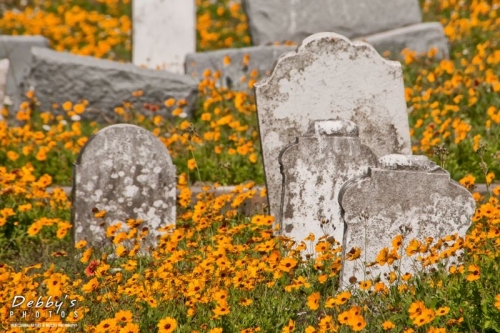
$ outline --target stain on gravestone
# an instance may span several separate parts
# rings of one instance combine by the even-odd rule
[[[119,124],[106,127],[91,137],[81,151],[74,166],[72,204],[72,217],[74,241],[86,240],[95,247],[110,244],[106,237],[106,228],[118,222],[123,222],[123,227],[128,219],[136,219],[145,220],[139,228],[148,227],[149,235],[142,243],[146,246],[155,246],[158,228],[175,223],[176,171],[168,151],[164,144],[148,131],[138,126],[126,124]],[[105,218],[97,218],[93,215],[98,211],[106,211]]]
[[[455,235],[464,238],[467,230],[471,224],[471,219],[475,209],[475,201],[467,189],[451,179],[449,173],[423,156],[399,155],[388,155],[379,159],[379,168],[371,168],[368,176],[349,180],[342,189],[338,199],[343,211],[346,228],[343,245],[343,266],[341,274],[341,288],[348,287],[355,277],[358,282],[368,279],[376,279],[380,274],[383,279],[391,270],[401,274],[417,272],[421,270],[415,257],[406,254],[418,252],[425,248],[427,236],[435,241],[446,236]],[[402,244],[399,249],[391,247],[391,241],[398,235],[403,235]],[[356,253],[354,249],[361,249],[361,257],[356,260],[347,260],[347,253]],[[394,261],[398,255],[402,257],[398,261]],[[370,266],[365,268],[364,261]]]
[[[385,60],[369,45],[362,42],[352,42],[343,36],[333,33],[319,33],[306,38],[296,51],[283,55],[278,61],[270,77],[256,84],[256,98],[259,126],[270,211],[272,215],[278,216],[281,193],[281,178],[278,159],[279,152],[288,144],[307,130],[311,121],[323,119],[344,119],[354,121],[359,129],[359,137],[362,143],[366,145],[379,157],[392,153],[411,154],[410,136],[401,66],[399,62]]]
[[[313,121],[307,133],[282,150],[280,157],[280,164],[282,168],[283,179],[282,200],[280,214],[281,234],[294,239],[298,244],[302,241],[312,232],[317,240],[324,235],[332,236],[341,244],[344,233],[344,223],[342,219],[338,199],[339,192],[344,183],[351,178],[363,175],[368,171],[368,167],[377,165],[377,156],[366,146],[361,144],[358,135],[358,128],[353,122],[344,120]]]

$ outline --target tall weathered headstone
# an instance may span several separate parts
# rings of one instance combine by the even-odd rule
[[[333,236],[340,244],[343,240],[344,228],[338,197],[341,188],[348,179],[366,174],[369,166],[373,167],[377,166],[377,157],[367,146],[362,145],[358,137],[358,128],[353,122],[344,120],[319,120],[313,122],[307,132],[295,142],[285,147],[280,154],[280,163],[283,176],[282,194],[280,216],[281,234],[294,239],[298,243],[304,240],[312,232],[318,240],[322,236]]]
[[[196,48],[196,9],[194,0],[133,0],[133,63],[139,66],[145,65],[149,68],[160,68],[177,73],[184,73],[184,66],[185,56],[189,53],[195,52]]]
[[[9,68],[9,60],[7,59],[4,59],[0,60],[0,120],[3,120],[2,111],[4,105],[4,101],[7,82],[7,76]]]
[[[298,42],[315,33],[328,31],[337,33],[349,38],[353,38],[381,32],[413,24],[420,23],[422,19],[418,0],[317,0],[313,1],[307,0],[244,0],[244,6],[248,16],[251,35],[254,44],[259,45],[287,40]]]
[[[149,228],[149,235],[145,242],[147,246],[156,244],[156,238],[159,234],[158,228],[175,223],[176,213],[176,171],[168,151],[164,144],[148,131],[135,125],[120,124],[106,127],[91,137],[81,151],[74,166],[72,197],[72,217],[74,241],[87,240],[91,245],[100,246],[110,243],[106,238],[106,228],[120,221],[124,224],[129,218],[145,220],[141,226]],[[105,218],[95,217],[97,211],[106,211]]]
[[[415,239],[426,245],[426,238],[431,237],[435,241],[443,237],[454,235],[464,238],[475,210],[475,202],[469,191],[451,179],[449,173],[423,156],[399,155],[386,155],[379,160],[379,167],[370,169],[369,175],[350,180],[342,189],[339,199],[346,225],[343,248],[343,266],[341,274],[341,286],[346,287],[355,281],[371,280],[384,273],[388,274],[391,270],[401,274],[418,272],[417,258],[408,256],[405,250],[411,240]],[[384,255],[378,259],[384,265],[370,263],[377,262],[377,257],[383,248],[390,248],[392,238],[403,234],[401,248],[397,251],[401,258],[390,265],[384,262]],[[361,257],[356,260],[346,260],[346,254],[354,248],[361,249]],[[414,252],[418,252],[420,247],[414,244]]]
[[[362,42],[352,42],[340,35],[333,33],[320,33],[306,38],[296,51],[283,55],[278,61],[270,77],[255,84],[259,128],[271,215],[278,216],[281,192],[281,179],[278,155],[283,148],[306,131],[311,121],[325,119],[341,119],[350,120],[357,124],[361,143],[367,145],[379,157],[392,153],[412,154],[401,66],[400,62],[386,61],[369,45]]]

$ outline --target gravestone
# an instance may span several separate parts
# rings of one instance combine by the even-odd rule
[[[252,40],[255,45],[285,41],[293,41],[299,43],[308,36],[320,32],[334,32],[350,38],[363,36],[381,32],[413,24],[420,23],[422,19],[418,0],[311,0],[244,0],[244,7],[248,17]]]
[[[158,228],[175,223],[176,213],[176,171],[168,151],[164,144],[148,131],[135,125],[119,124],[106,127],[91,137],[81,151],[74,166],[72,197],[72,214],[73,234],[75,243],[84,239],[94,246],[102,246],[110,243],[106,237],[106,228],[120,221],[124,223],[129,219],[140,219],[144,221],[139,230],[146,226],[149,230],[149,235],[145,242],[147,246],[156,246],[156,238],[159,234]],[[95,218],[95,212],[106,211],[105,218]]]
[[[344,226],[338,201],[339,192],[344,183],[351,178],[363,175],[367,172],[369,166],[373,167],[377,165],[377,157],[367,146],[362,145],[358,137],[358,128],[353,122],[344,120],[313,121],[306,133],[295,142],[285,147],[282,151],[279,158],[283,177],[281,207],[279,215],[282,235],[292,238],[298,243],[302,242],[312,232],[317,240],[323,236],[333,236],[340,244],[343,240]]]
[[[9,68],[9,60],[7,59],[4,59],[0,60],[0,120],[4,119],[3,118],[2,113],[3,108],[7,81],[7,76]]]
[[[364,41],[372,45],[381,55],[388,51],[394,56],[402,57],[401,53],[404,49],[408,49],[420,54],[424,53],[434,48],[437,50],[435,59],[445,59],[449,58],[449,50],[448,41],[444,33],[443,26],[437,22],[424,22],[426,23],[415,24],[410,26],[393,29],[389,31],[365,36],[358,39]]]
[[[469,191],[458,183],[450,179],[449,173],[423,156],[399,155],[386,155],[379,160],[379,167],[370,169],[369,175],[352,179],[342,188],[339,200],[346,225],[343,248],[343,266],[341,274],[341,288],[349,286],[355,276],[357,282],[369,279],[375,279],[380,275],[388,274],[392,270],[401,274],[417,272],[422,269],[415,264],[417,255],[410,257],[406,255],[405,248],[413,238],[425,244],[426,237],[432,237],[434,241],[449,235],[457,235],[464,238],[475,210],[475,202]],[[363,262],[370,263],[375,262],[380,251],[385,247],[390,248],[392,239],[399,234],[404,234],[401,259],[391,265],[364,267]],[[361,248],[361,258],[356,260],[346,260],[346,253],[354,248]]]
[[[149,68],[163,68],[169,71],[177,73],[184,73],[184,63],[186,54],[195,52],[196,48],[196,9],[194,0],[133,0],[133,63],[139,66],[145,65]]]
[[[20,105],[19,101],[22,97],[22,91],[20,85],[30,66],[31,56],[30,48],[34,47],[49,48],[49,42],[44,36],[14,36],[0,35],[0,59],[6,58],[9,59],[10,63],[7,81],[6,93],[8,104]]]
[[[362,42],[352,42],[343,36],[333,33],[319,33],[305,39],[295,52],[283,55],[278,61],[271,75],[266,79],[255,84],[256,99],[259,127],[270,210],[272,215],[279,216],[282,179],[278,158],[279,152],[288,144],[307,130],[311,121],[323,119],[341,119],[350,120],[357,124],[361,143],[367,145],[379,157],[392,153],[412,154],[401,64],[383,59],[370,45]]]
[[[244,5],[249,21],[249,26],[253,43],[257,45],[264,45],[270,43],[288,41],[299,43],[308,36],[320,32],[334,32],[352,39],[361,39],[372,45],[379,53],[383,54],[389,50],[393,56],[401,57],[400,53],[403,49],[407,48],[420,54],[428,51],[432,48],[437,48],[436,59],[448,58],[449,49],[442,25],[437,22],[423,24],[418,0],[317,0],[313,1],[305,0],[245,0]]]
[[[213,73],[220,70],[221,75],[220,79],[216,81],[216,85],[227,87],[237,90],[247,90],[252,70],[256,70],[258,74],[258,78],[267,76],[271,71],[278,58],[285,53],[296,50],[296,46],[280,45],[272,45],[268,46],[257,46],[233,49],[228,49],[195,53],[191,53],[186,56],[186,73],[199,80],[203,79],[204,72],[208,69]],[[230,59],[230,64],[224,64],[224,60],[226,56]],[[244,61],[246,57],[249,61]],[[245,77],[245,81],[240,80]]]
[[[88,100],[87,111],[82,114],[82,118],[92,120],[112,119],[116,116],[114,109],[127,101],[138,111],[149,115],[154,113],[143,108],[144,104],[156,105],[158,109],[155,113],[167,117],[171,117],[171,111],[164,105],[165,101],[171,98],[177,100],[186,99],[185,113],[191,116],[193,112],[193,106],[198,90],[198,85],[197,81],[186,75],[172,73],[150,69],[141,68],[130,63],[122,63],[86,56],[81,56],[34,47],[31,51],[32,57],[30,69],[22,85],[25,91],[34,88],[36,97],[43,111],[51,110],[54,102],[60,105],[67,101],[76,103],[82,100]],[[133,97],[133,92],[142,91],[142,95]],[[63,113],[62,108],[53,111],[54,114]]]

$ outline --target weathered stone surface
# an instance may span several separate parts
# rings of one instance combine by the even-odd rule
[[[388,51],[394,56],[399,56],[402,50],[407,48],[420,54],[428,51],[433,48],[437,48],[436,59],[449,58],[449,50],[448,41],[444,33],[443,26],[437,22],[431,22],[429,23],[422,23],[395,29],[388,31],[359,38],[359,40],[364,41],[370,44],[381,54]]]
[[[418,272],[421,268],[415,256],[411,257],[406,254],[408,244],[414,239],[426,244],[426,237],[432,237],[434,242],[443,237],[456,234],[463,239],[471,223],[471,219],[475,209],[475,202],[469,191],[451,179],[449,173],[423,156],[388,155],[379,159],[379,168],[371,168],[368,176],[353,179],[346,183],[342,189],[339,198],[346,224],[343,253],[343,269],[341,273],[341,287],[350,286],[349,280],[354,276],[358,282],[367,279],[374,279],[381,274],[384,281],[384,273],[388,274],[391,270],[402,274]],[[390,265],[376,265],[365,268],[362,262],[370,263],[375,262],[380,251],[387,248],[391,254],[391,241],[395,236],[403,234],[403,247],[392,252],[402,255],[400,260],[394,262]],[[361,248],[361,258],[356,260],[346,260],[346,254],[354,248]]]
[[[369,147],[379,157],[392,153],[412,154],[401,66],[400,62],[386,61],[370,45],[360,42],[351,42],[345,37],[332,33],[320,33],[309,37],[300,45],[296,52],[286,54],[279,59],[270,77],[256,84],[256,98],[259,126],[267,188],[271,214],[278,217],[281,193],[281,178],[278,159],[279,153],[283,147],[306,131],[311,121],[322,119],[344,119],[353,121],[358,125],[361,142]]]
[[[314,233],[316,241],[323,236],[333,236],[340,244],[343,240],[344,226],[338,201],[338,195],[341,188],[348,179],[366,174],[369,166],[373,167],[377,165],[377,157],[367,146],[362,145],[358,137],[358,128],[353,122],[344,120],[313,121],[305,135],[283,149],[279,157],[283,178],[280,218],[281,234],[293,239],[298,243],[304,240],[310,233]]]
[[[188,115],[192,113],[191,106],[197,94],[197,82],[189,76],[171,73],[164,71],[141,68],[132,64],[121,63],[38,48],[32,48],[32,61],[29,73],[23,84],[25,91],[31,87],[35,88],[35,95],[40,103],[42,110],[50,110],[53,102],[61,104],[67,101],[75,103],[84,99],[88,101],[87,111],[81,115],[85,118],[98,119],[105,117],[113,118],[115,115],[114,108],[121,105],[124,100],[132,103],[138,111],[151,112],[143,109],[144,104],[148,103],[160,107],[156,113],[165,116],[170,116],[171,111],[166,109],[164,101],[170,98],[185,99],[188,103],[185,110]],[[143,90],[143,95],[139,97],[133,97],[132,92]]]
[[[212,72],[221,71],[221,79],[217,82],[220,86],[224,86],[239,90],[244,90],[248,89],[248,83],[250,79],[250,74],[255,69],[258,73],[258,78],[267,76],[271,71],[275,63],[282,54],[296,50],[296,46],[281,45],[277,46],[258,46],[235,49],[229,49],[188,54],[186,58],[186,73],[199,80],[203,79],[204,72],[208,69]],[[230,64],[224,66],[224,59],[227,55],[231,60]],[[248,57],[248,62],[245,62],[245,57]],[[244,82],[241,78],[245,78]]]
[[[135,125],[119,124],[106,127],[91,137],[81,151],[74,166],[72,197],[72,212],[73,234],[75,243],[84,239],[96,246],[102,246],[110,243],[106,237],[106,227],[121,221],[126,231],[126,222],[128,218],[145,220],[138,229],[149,228],[149,235],[145,242],[144,246],[155,246],[158,234],[157,228],[175,223],[176,213],[175,207],[176,195],[176,171],[168,151],[161,141],[148,131]],[[95,208],[106,213],[104,218],[94,218]]]
[[[133,0],[133,63],[139,66],[144,65],[150,68],[155,68],[159,67],[175,73],[184,73],[184,63],[186,54],[195,52],[196,48],[196,9],[194,0]]]
[[[0,61],[0,120],[2,120],[3,119],[2,114],[2,110],[4,105],[4,101],[6,88],[7,80],[7,76],[9,68],[9,60],[7,59],[3,59],[1,60]]]
[[[20,85],[30,66],[31,53],[30,51],[32,47],[36,47],[49,48],[49,42],[44,36],[12,36],[0,35],[0,59],[5,58],[9,59],[10,63],[10,67],[8,75],[6,93],[8,100],[18,104],[17,102],[21,97],[22,91],[21,93]]]
[[[286,40],[300,42],[311,34],[328,31],[334,32],[350,38],[368,35],[421,22],[421,14],[418,0],[322,0],[244,0],[244,7],[248,16],[251,36],[254,45],[260,45],[272,42],[280,42]]]

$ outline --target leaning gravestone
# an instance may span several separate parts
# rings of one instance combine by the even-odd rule
[[[379,157],[392,153],[411,154],[411,147],[401,63],[383,59],[370,45],[362,42],[352,42],[340,35],[333,33],[319,33],[305,39],[296,52],[288,53],[279,59],[270,77],[255,84],[259,127],[270,210],[272,215],[279,216],[282,179],[280,173],[278,155],[284,147],[307,130],[311,121],[323,119],[341,119],[350,120],[357,124],[361,143],[367,145]]]
[[[169,71],[177,73],[184,73],[184,63],[186,54],[195,52],[196,48],[196,24],[195,19],[196,13],[195,0],[133,0],[133,63],[139,66],[144,65],[150,68],[163,68]]]
[[[74,166],[72,197],[72,217],[74,241],[86,240],[94,246],[101,246],[110,243],[106,237],[106,228],[120,221],[125,225],[127,219],[144,219],[142,226],[149,228],[149,237],[145,240],[146,245],[155,245],[158,234],[158,228],[175,223],[176,213],[176,171],[168,151],[164,144],[148,131],[135,125],[119,124],[106,127],[91,137],[81,151]],[[105,218],[97,218],[93,215],[98,211],[106,211]]]
[[[7,76],[9,68],[9,60],[7,59],[4,59],[0,60],[0,120],[4,119],[3,118],[2,113],[3,108],[7,81]]]
[[[313,121],[307,132],[295,142],[285,147],[280,154],[280,163],[283,176],[283,183],[280,216],[280,222],[282,235],[292,238],[298,243],[304,240],[312,232],[317,240],[323,236],[333,236],[340,244],[343,240],[344,226],[338,201],[339,191],[346,181],[354,177],[363,175],[368,171],[368,167],[373,167],[377,165],[377,156],[366,146],[361,144],[358,135],[358,128],[353,122],[344,120]]]
[[[361,39],[369,43],[382,54],[389,50],[392,56],[399,56],[401,51],[406,48],[420,53],[426,52],[432,48],[437,48],[436,59],[447,58],[449,51],[447,40],[442,25],[436,22],[423,24],[418,0],[311,0],[245,0],[244,5],[249,21],[250,31],[254,45],[263,45],[275,42],[290,41],[298,43],[311,34],[328,31],[337,33],[352,39]]]
[[[49,48],[49,42],[44,36],[14,36],[0,35],[0,59],[6,58],[9,59],[10,63],[7,81],[6,94],[10,103],[20,104],[19,100],[23,94],[20,85],[30,66],[31,58],[31,48],[34,47]]]
[[[149,111],[143,111],[143,106],[147,103],[158,106],[156,113],[166,117],[171,117],[171,110],[167,109],[164,104],[165,100],[172,98],[176,100],[186,99],[186,114],[190,115],[193,111],[192,107],[197,94],[198,82],[189,76],[150,69],[144,69],[129,63],[122,63],[85,56],[74,55],[66,52],[59,52],[35,47],[31,49],[32,57],[30,69],[22,84],[24,91],[34,88],[36,96],[42,110],[51,110],[53,103],[62,104],[67,101],[77,102],[81,100],[88,100],[87,111],[81,116],[90,120],[99,120],[106,117],[113,119],[115,115],[114,109],[127,101],[134,106],[135,110],[152,113]],[[131,94],[137,91],[142,91],[143,95],[135,97]]]
[[[244,5],[249,21],[249,25],[253,43],[257,45],[287,40],[299,42],[314,33],[328,31],[334,32],[350,38],[360,37],[409,25],[420,23],[422,19],[418,0],[311,0],[245,0]]]
[[[343,217],[347,225],[343,245],[343,266],[341,274],[341,288],[349,286],[350,282],[375,279],[381,274],[395,271],[401,274],[418,272],[420,268],[415,263],[417,258],[407,256],[404,249],[413,238],[425,243],[425,239],[430,236],[436,241],[443,237],[456,234],[464,239],[467,230],[471,224],[471,218],[475,210],[475,202],[469,191],[451,179],[449,173],[423,156],[386,155],[380,159],[378,168],[371,168],[368,176],[352,179],[342,187],[339,201],[343,211]],[[384,247],[390,247],[392,239],[399,234],[404,234],[402,256],[396,265],[371,265]],[[361,260],[346,260],[346,253],[355,247],[361,249]],[[364,262],[370,267],[365,267]]]

